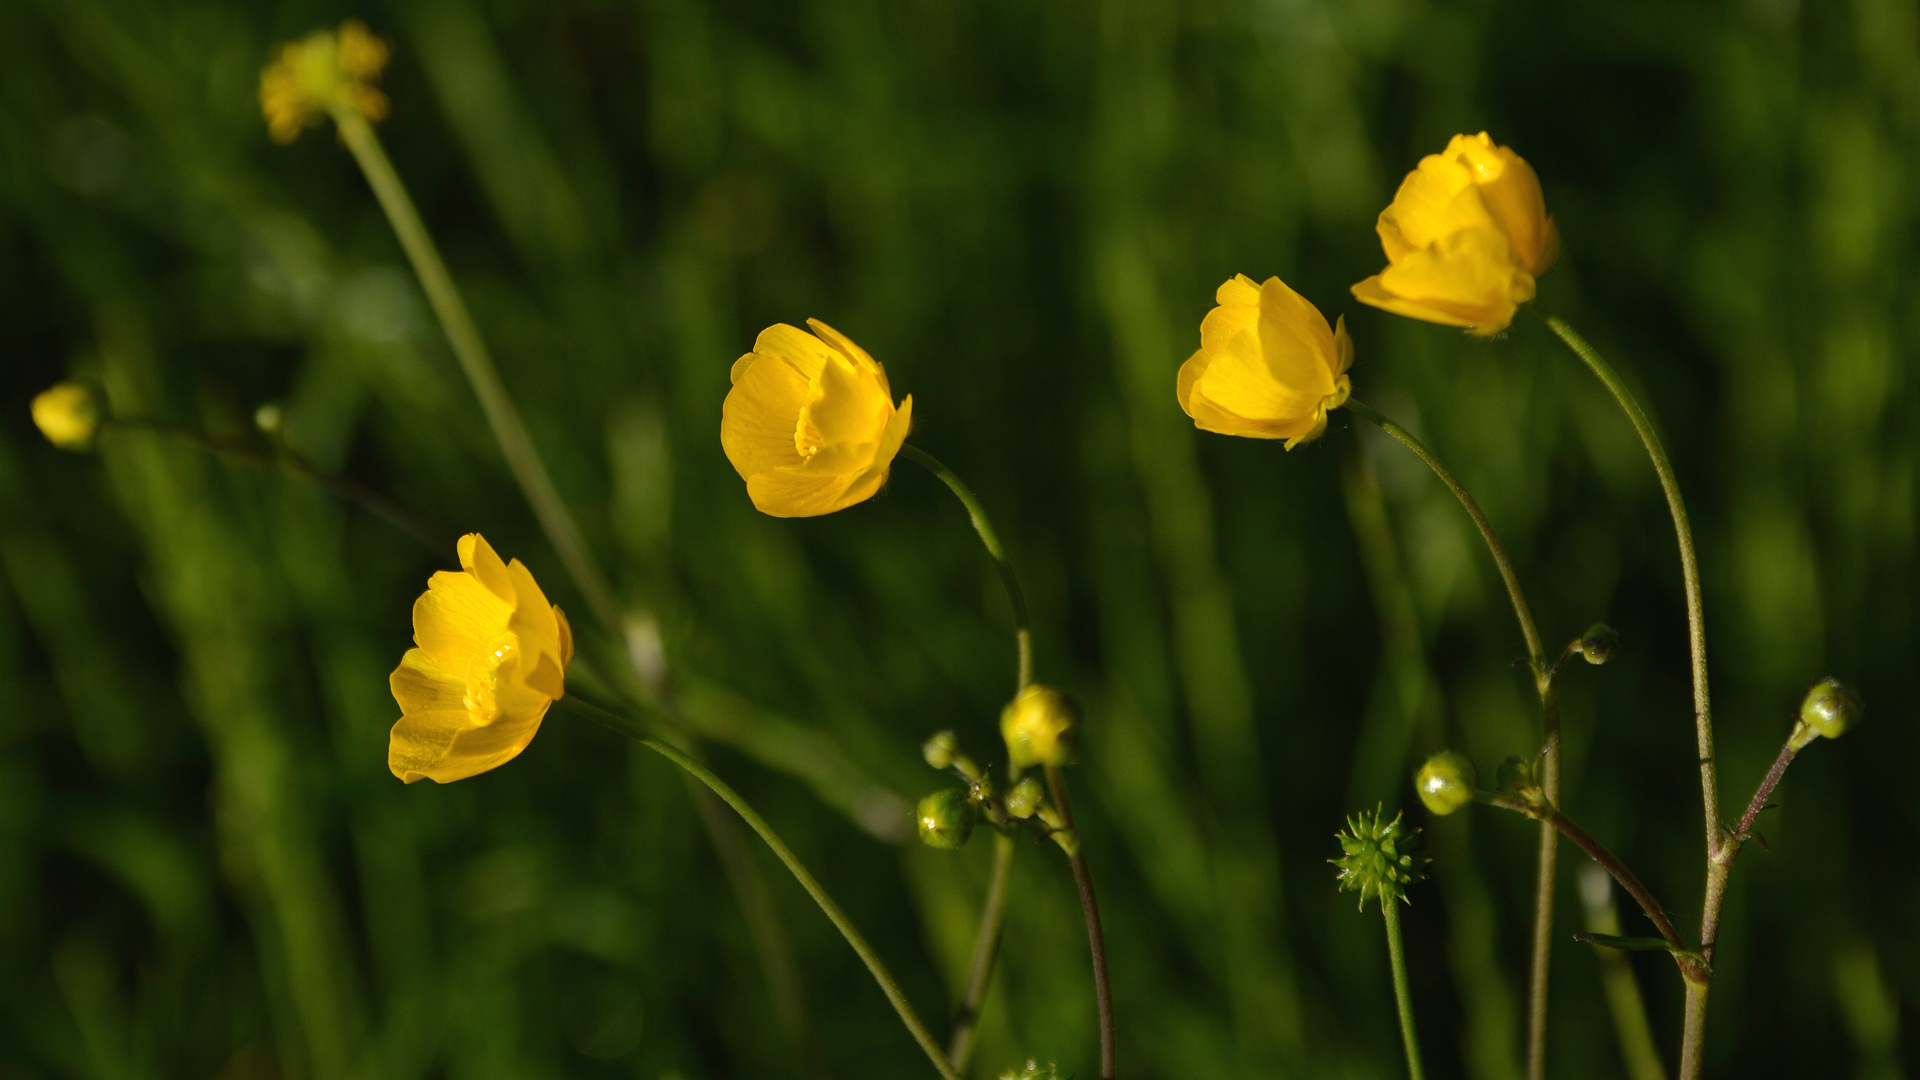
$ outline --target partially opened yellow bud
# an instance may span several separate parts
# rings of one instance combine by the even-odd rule
[[[721,440],[728,459],[747,484],[749,496],[758,510],[776,517],[808,517],[830,513],[871,498],[887,480],[891,462],[906,439],[911,421],[911,395],[894,405],[883,367],[858,346],[819,320],[809,320],[812,334],[782,323],[760,333],[753,351],[737,360],[730,373],[733,385],[723,404]]]
[[[517,560],[505,564],[479,534],[467,534],[457,544],[462,572],[436,572],[413,608],[415,644],[389,678],[391,690],[403,714],[390,733],[389,765],[393,774],[409,784],[426,777],[445,784],[492,769],[516,757],[534,737],[551,703],[564,695],[564,675],[574,652],[570,627],[561,609],[549,603],[527,568]]]
[[[1018,768],[1043,765],[1060,766],[1070,764],[1072,760],[1074,735],[1078,726],[1079,712],[1072,699],[1055,689],[1039,684],[1029,684],[1002,710],[1001,727],[1011,763]]]
[[[52,444],[63,449],[82,451],[89,449],[102,419],[102,410],[97,395],[88,386],[64,381],[36,395],[31,404],[31,413],[35,424]]]
[[[1390,265],[1380,273],[1353,286],[1355,298],[1388,311],[1431,322],[1466,327],[1479,336],[1493,335],[1509,325],[1518,306],[1535,297],[1535,278],[1549,269],[1558,251],[1557,231],[1545,208],[1538,177],[1526,161],[1482,132],[1475,136],[1455,135],[1443,153],[1427,156],[1406,177],[1389,207],[1381,212],[1376,227]]]
[[[376,122],[386,117],[390,105],[384,94],[369,83],[379,76],[389,57],[388,46],[356,18],[343,23],[338,32],[316,31],[299,41],[282,44],[261,75],[259,99],[272,139],[283,144],[293,142],[304,128],[318,125],[334,109],[347,109]]]
[[[1328,411],[1343,404],[1349,395],[1352,346],[1342,320],[1331,328],[1320,311],[1274,276],[1261,285],[1240,274],[1217,289],[1217,306],[1202,320],[1200,349],[1183,364],[1177,378],[1177,397],[1182,408],[1201,430],[1255,438],[1284,439],[1287,450],[1318,437],[1325,430]]]

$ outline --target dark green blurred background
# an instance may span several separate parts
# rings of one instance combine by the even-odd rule
[[[410,601],[452,557],[280,476],[123,431],[88,458],[55,451],[27,421],[31,394],[71,373],[106,385],[118,411],[243,437],[261,403],[282,401],[296,450],[527,561],[560,604],[586,611],[532,522],[385,222],[330,130],[270,145],[254,97],[272,44],[358,14],[395,45],[383,137],[440,239],[540,446],[635,613],[652,612],[708,753],[840,896],[941,1033],[958,994],[990,844],[939,854],[908,841],[907,802],[945,782],[917,759],[920,740],[945,726],[984,759],[1013,673],[1005,601],[956,503],[908,463],[875,501],[823,520],[779,521],[755,513],[716,438],[728,367],[765,324],[822,317],[870,349],[916,406],[916,439],[979,489],[1021,565],[1035,611],[1040,672],[1088,706],[1077,810],[1109,923],[1123,1077],[1401,1076],[1379,920],[1333,890],[1333,832],[1352,809],[1407,800],[1409,763],[1447,743],[1491,765],[1536,746],[1520,641],[1489,563],[1456,504],[1413,458],[1338,414],[1326,438],[1302,450],[1196,433],[1174,403],[1173,378],[1222,279],[1279,274],[1354,332],[1356,393],[1421,431],[1483,500],[1556,642],[1603,618],[1625,636],[1618,661],[1568,676],[1566,805],[1697,929],[1702,861],[1681,598],[1672,532],[1646,459],[1604,392],[1531,316],[1490,344],[1358,306],[1345,290],[1383,261],[1371,225],[1405,170],[1456,132],[1486,129],[1536,164],[1564,243],[1540,296],[1629,371],[1664,426],[1700,532],[1726,806],[1744,804],[1810,679],[1829,672],[1860,685],[1869,723],[1801,755],[1734,876],[1709,1035],[1711,1075],[1895,1078],[1915,1060],[1920,974],[1914,564],[1920,275],[1920,31],[1913,0],[1659,2],[718,0],[209,3],[190,0],[8,0],[0,16],[0,1077],[909,1077],[931,1073],[852,954],[762,848],[743,849],[779,920],[772,972],[687,789],[665,763],[560,714],[511,766],[453,786],[402,786],[386,772],[387,673],[409,642]],[[1434,1076],[1517,1077],[1534,829],[1484,809],[1430,825],[1436,880],[1415,888],[1407,924],[1419,1015]],[[1093,1076],[1091,981],[1070,875],[1053,848],[1023,847],[976,1075],[1035,1056]],[[1624,1075],[1593,953],[1561,937],[1554,970],[1553,1076]],[[1680,983],[1663,957],[1635,958],[1664,1057],[1677,1047]],[[1579,929],[1578,854],[1564,847],[1559,926]]]

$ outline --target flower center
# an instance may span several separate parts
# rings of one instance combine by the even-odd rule
[[[498,714],[496,695],[500,668],[517,653],[519,646],[516,633],[506,632],[495,637],[470,663],[466,679],[466,690],[463,702],[469,714],[475,720],[483,723],[493,720]]]

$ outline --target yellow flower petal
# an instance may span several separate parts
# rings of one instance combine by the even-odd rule
[[[1276,277],[1257,286],[1240,275],[1221,286],[1216,295],[1221,302],[1202,322],[1202,347],[1183,364],[1176,381],[1176,394],[1181,406],[1199,429],[1247,437],[1288,440],[1289,448],[1314,437],[1326,427],[1325,411],[1345,401],[1344,366],[1351,363],[1351,343],[1342,327],[1337,335],[1317,309]]]
[[[1491,228],[1458,232],[1394,263],[1377,276],[1354,286],[1354,295],[1363,302],[1426,321],[1468,327],[1481,336],[1497,333],[1509,325],[1519,305],[1533,298],[1535,288],[1532,276],[1513,262],[1507,239]]]
[[[102,420],[102,410],[95,392],[83,385],[64,381],[40,393],[31,401],[30,410],[34,423],[52,444],[63,449],[85,450],[90,447]]]
[[[811,377],[780,357],[756,352],[740,362],[754,361],[736,375],[734,387],[723,403],[722,446],[730,462],[744,479],[770,469],[801,464],[803,458],[794,444],[798,418],[811,399]]]

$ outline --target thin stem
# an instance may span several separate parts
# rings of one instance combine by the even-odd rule
[[[1024,689],[1032,680],[1032,650],[1028,611],[1014,568],[1003,548],[982,505],[973,491],[950,469],[929,453],[910,443],[901,446],[901,454],[928,470],[948,487],[969,513],[973,527],[996,565],[1011,606],[1014,623],[1018,666],[1017,689]]]
[[[1386,929],[1397,1006],[1409,1072],[1411,1080],[1423,1080],[1424,1072],[1416,1033],[1397,902],[1389,898],[1382,898],[1380,904]]]
[[[277,471],[290,478],[316,487],[372,513],[437,553],[443,553],[452,546],[452,539],[441,529],[398,501],[357,483],[322,471],[289,450],[271,454],[247,443],[216,438],[191,429],[148,420],[110,418],[102,422],[102,430],[120,430],[157,435],[265,469]]]
[[[1629,1080],[1666,1080],[1666,1072],[1655,1045],[1642,993],[1630,962],[1620,950],[1596,945],[1594,952],[1616,1031],[1620,1052]],[[1602,868],[1593,863],[1579,873],[1580,892],[1589,933],[1617,937],[1621,932],[1611,881]]]
[[[494,365],[489,352],[430,235],[373,130],[356,110],[340,107],[333,114],[341,136],[361,168],[413,266],[430,303],[479,402],[505,458],[560,559],[604,629],[617,637],[621,631],[620,606],[606,577],[588,547],[574,517],[564,503]]]
[[[1791,736],[1780,751],[1771,767],[1756,790],[1734,833],[1734,839],[1725,847],[1732,850],[1730,854],[1724,854],[1724,861],[1730,864],[1739,847],[1752,835],[1752,830],[1758,816],[1765,808],[1768,800],[1800,748]]]
[[[642,726],[628,718],[579,700],[575,694],[556,700],[555,705],[634,740],[673,762],[724,801],[756,832],[792,874],[863,961],[905,1024],[944,1080],[962,1080],[912,1006],[882,960],[834,900],[792,852],[770,825],[723,780],[683,751],[646,734]]]
[[[1100,914],[1092,880],[1083,852],[1077,846],[1070,858],[1086,921],[1093,967],[1100,1032],[1101,1080],[1112,1080],[1115,1075],[1115,1022],[1111,998],[1106,949]],[[1067,830],[1075,830],[1074,820],[1061,773],[1057,766],[1047,765],[1045,770],[1055,805]]]
[[[1548,666],[1538,630],[1512,562],[1480,506],[1454,474],[1414,434],[1358,399],[1350,397],[1345,405],[1359,416],[1373,423],[1418,456],[1456,497],[1480,532],[1505,585],[1528,650],[1530,667],[1541,703],[1543,722],[1542,785],[1550,802],[1557,804],[1560,796],[1561,740],[1558,708],[1552,668]],[[1529,1080],[1542,1080],[1545,1072],[1545,1045],[1557,857],[1557,833],[1544,822],[1540,830],[1536,871],[1534,919],[1530,970],[1527,1049]]]
[[[995,831],[993,863],[972,953],[971,965],[962,1005],[956,1017],[949,1043],[948,1057],[955,1069],[964,1073],[972,1055],[978,1025],[1004,926],[1008,880],[1016,844],[1013,835]]]

